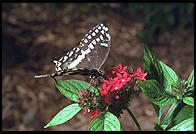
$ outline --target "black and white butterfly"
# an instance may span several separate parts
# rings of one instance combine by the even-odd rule
[[[111,36],[108,27],[104,26],[103,24],[99,24],[89,31],[81,41],[79,45],[74,48],[70,51],[64,56],[59,59],[61,60],[52,60],[55,64],[55,68],[56,72],[52,74],[41,75],[39,76],[34,76],[37,78],[51,76],[49,77],[54,77],[62,75],[74,75],[72,74],[84,75],[94,77],[102,76],[103,75],[103,71],[99,70],[105,61],[109,53],[111,44]]]

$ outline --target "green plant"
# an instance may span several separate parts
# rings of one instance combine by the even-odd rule
[[[96,81],[91,81],[91,84],[84,81],[78,80],[59,80],[54,78],[56,86],[63,95],[69,99],[75,102],[75,103],[68,106],[61,110],[44,128],[62,124],[74,117],[78,112],[83,111],[83,115],[87,113],[91,116],[88,130],[93,131],[119,131],[123,129],[118,119],[123,112],[123,110],[127,110],[129,114],[133,119],[139,131],[141,128],[137,120],[131,111],[128,107],[130,105],[130,101],[134,96],[135,92],[133,88],[136,83],[152,104],[157,117],[155,125],[155,130],[160,131],[193,131],[194,129],[194,70],[190,75],[187,80],[179,81],[179,79],[175,72],[168,66],[156,58],[152,53],[148,47],[144,44],[144,68],[147,73],[142,73],[140,67],[136,71],[120,64],[118,66],[110,68],[105,71],[105,77],[99,80],[98,85]]]
[[[147,46],[143,46],[145,47],[144,62],[144,68],[146,72],[148,72],[147,80],[145,81],[138,81],[137,84],[139,85],[143,92],[151,102],[157,115],[157,118],[155,128],[156,130],[160,130],[164,131],[167,130],[171,131],[175,130],[176,131],[193,131],[194,129],[194,97],[193,99],[194,91],[194,69],[192,72],[189,77],[186,81],[184,80],[179,82],[179,79],[175,72],[169,67],[165,64],[157,59],[155,57],[151,52]],[[168,108],[169,108],[169,110],[165,112],[163,111]]]
[[[176,28],[184,29],[189,26],[193,24],[194,18],[193,19],[194,11],[194,4],[190,3],[153,3],[151,4],[147,3],[139,4],[135,4],[131,3],[130,5],[129,3],[129,8],[132,10],[135,15],[141,16],[141,20],[144,24],[144,29],[141,35],[138,36],[142,41],[149,45],[155,44],[157,41],[158,36],[162,33],[172,30]]]

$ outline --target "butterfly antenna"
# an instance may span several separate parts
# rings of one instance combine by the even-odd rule
[[[41,78],[50,77],[52,75],[50,74],[46,74],[44,75],[40,75],[34,77],[36,78]]]

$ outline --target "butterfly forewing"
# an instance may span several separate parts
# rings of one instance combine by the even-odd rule
[[[111,36],[107,27],[102,24],[100,24],[96,26],[91,30],[87,33],[80,43],[79,46],[75,47],[72,51],[70,51],[58,61],[53,60],[56,65],[56,71],[62,70],[82,67],[83,68],[90,68],[99,70],[101,66],[102,66],[106,59],[109,53],[111,42]]]
[[[80,50],[83,51],[80,53],[85,53],[84,58],[76,67],[83,67],[96,69],[100,69],[100,68],[105,61],[109,53],[110,47],[110,43],[111,43],[110,39],[111,37],[109,33],[108,28],[102,24],[101,26],[101,24],[95,27],[85,36],[83,41],[81,41],[81,45],[84,47]],[[80,61],[79,57],[78,60],[79,61]]]

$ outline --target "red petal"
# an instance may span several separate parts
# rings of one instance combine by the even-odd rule
[[[83,112],[83,114],[86,114],[88,111],[88,109],[85,109]]]
[[[126,66],[123,68],[124,72],[127,68],[127,66]]]
[[[121,98],[117,95],[114,97],[117,99]]]
[[[137,71],[137,73],[141,73],[141,68],[138,68]]]
[[[122,64],[120,62],[119,67],[119,69],[122,69]]]

